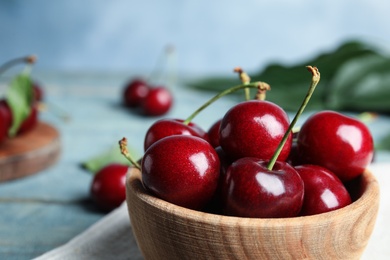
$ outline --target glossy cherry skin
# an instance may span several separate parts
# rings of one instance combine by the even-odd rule
[[[90,191],[91,197],[98,208],[104,211],[110,211],[115,208],[119,206],[125,201],[126,195],[126,175],[128,171],[129,166],[115,163],[113,163],[106,166],[101,169],[95,174],[91,184]]]
[[[165,118],[156,121],[150,126],[146,133],[144,143],[144,149],[145,151],[155,142],[165,137],[173,135],[190,135],[199,137],[204,139],[208,142],[208,134],[200,127],[196,123],[191,122],[187,125],[183,123],[185,120],[177,119],[173,119]]]
[[[163,87],[155,87],[150,90],[146,97],[142,100],[141,105],[141,107],[143,114],[150,116],[158,116],[166,114],[169,111],[173,104],[173,97],[169,90],[167,88]]]
[[[220,144],[223,149],[232,159],[236,160],[243,157],[254,157],[265,160],[269,160],[275,152],[289,126],[289,120],[288,116],[284,110],[275,104],[267,101],[252,100],[239,103],[226,112],[222,119],[220,127]],[[289,154],[291,148],[292,138],[292,134],[290,134],[278,158],[281,161],[285,161]]]
[[[373,140],[372,136],[367,126],[360,121],[337,112],[331,111],[321,111],[310,116],[303,124],[298,135],[298,150],[301,162],[304,164],[312,164],[319,165],[328,169],[338,176],[344,182],[352,179],[363,173],[372,160],[374,151]]]
[[[351,197],[344,185],[337,176],[327,169],[316,165],[303,165],[294,167],[304,182],[304,199],[301,214],[304,216],[318,214],[327,212],[341,208],[351,204]]]
[[[206,141],[198,137],[181,135],[166,137],[156,142],[147,149],[142,160],[142,178],[145,188],[156,196],[171,203],[191,209],[202,209],[212,198],[217,187],[220,167],[218,156],[213,147]]]
[[[212,146],[216,148],[216,147],[220,146],[219,135],[219,131],[222,119],[220,119],[218,120],[212,124],[208,131],[209,140]]]
[[[285,162],[277,161],[271,171],[267,169],[268,161],[260,160],[253,157],[246,157],[237,160],[228,168],[222,190],[224,198],[224,212],[228,215],[243,217],[272,218],[293,217],[298,216],[302,206],[304,193],[304,185],[302,179],[294,168]]]
[[[140,79],[135,79],[131,81],[125,86],[123,93],[123,98],[124,104],[128,107],[134,108],[140,106],[141,103],[145,98],[148,95],[150,88],[144,80]]]

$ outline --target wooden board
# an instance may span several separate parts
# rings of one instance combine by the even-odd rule
[[[0,145],[0,182],[23,177],[37,173],[55,163],[59,158],[61,149],[59,132],[55,128],[48,124],[43,122],[38,122],[37,126],[29,132],[11,139],[4,140]]]

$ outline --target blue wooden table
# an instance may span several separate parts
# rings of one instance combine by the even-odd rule
[[[0,184],[0,259],[30,259],[40,255],[67,242],[103,217],[105,213],[97,211],[89,197],[89,191],[92,175],[80,167],[81,163],[108,150],[117,145],[117,141],[123,137],[127,137],[129,141],[129,146],[140,154],[143,152],[143,138],[147,128],[158,118],[146,118],[135,114],[121,107],[121,94],[124,83],[132,76],[127,74],[119,74],[83,73],[77,74],[55,73],[37,73],[33,75],[41,82],[45,90],[48,110],[40,115],[41,120],[50,124],[60,131],[62,151],[60,160],[54,165],[34,175]],[[185,119],[197,108],[215,94],[199,92],[182,87],[179,82],[170,88],[174,92],[175,100],[174,108],[165,116]],[[195,118],[194,122],[206,129],[234,104],[234,99],[225,98],[213,104],[213,108],[208,109]],[[390,118],[383,116],[369,125],[375,137],[379,139],[390,132]],[[61,110],[65,111],[70,117],[70,121],[65,121],[55,115]],[[376,157],[376,161],[385,161],[390,158],[387,153],[379,153]]]

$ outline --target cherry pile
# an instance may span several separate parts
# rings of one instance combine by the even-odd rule
[[[160,86],[152,87],[144,80],[137,78],[132,80],[124,87],[123,94],[123,101],[126,107],[133,109],[135,111],[140,112],[140,114],[147,116],[160,116],[165,114],[169,111],[172,106],[173,102],[173,97],[170,91],[164,86]]]
[[[362,174],[373,158],[373,139],[367,127],[359,120],[334,111],[322,111],[314,113],[302,125],[299,132],[293,132],[293,127],[302,113],[320,79],[318,68],[307,66],[312,75],[309,91],[295,117],[291,122],[286,112],[277,104],[261,99],[245,100],[233,106],[206,131],[192,122],[193,116],[222,96],[240,89],[260,88],[261,82],[251,82],[241,74],[243,84],[232,88],[218,95],[204,105],[186,120],[165,118],[157,121],[151,125],[146,134],[144,146],[145,152],[140,165],[132,159],[126,148],[127,141],[124,137],[120,142],[121,151],[142,173],[142,179],[144,186],[151,194],[174,204],[192,209],[221,214],[244,217],[271,218],[292,217],[318,214],[338,209],[350,204],[352,199],[345,185]]]

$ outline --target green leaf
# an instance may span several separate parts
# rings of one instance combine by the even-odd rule
[[[106,151],[103,152],[89,159],[81,164],[82,167],[91,173],[94,174],[98,171],[103,167],[109,164],[114,163],[119,163],[128,165],[132,164],[122,155],[120,151],[119,146],[115,146]],[[137,152],[132,149],[129,146],[129,152],[137,158]]]
[[[388,135],[384,137],[375,145],[375,149],[379,151],[390,151],[390,135]]]
[[[333,78],[337,75],[339,78],[341,74],[340,70],[352,62],[359,62],[358,59],[367,57],[388,60],[379,50],[367,44],[356,41],[351,41],[343,44],[333,51],[324,53],[306,61],[289,66],[278,64],[270,64],[263,70],[250,76],[252,81],[264,81],[271,85],[271,91],[267,91],[267,100],[271,101],[278,104],[286,110],[296,111],[301,103],[309,86],[311,77],[305,68],[308,64],[319,68],[321,75],[321,80],[306,109],[307,110],[332,108],[337,106],[330,103],[328,96],[331,95],[333,100],[335,94],[339,100],[350,98],[343,93],[340,97],[338,89],[342,89],[344,87],[331,87],[330,84],[336,84]],[[215,91],[219,92],[235,85],[239,84],[238,76],[234,77],[212,77],[186,83],[190,87],[195,88],[200,90]],[[359,103],[355,102],[353,108],[364,108],[368,103]],[[238,93],[240,101],[243,101],[244,93]],[[383,92],[373,92],[373,96],[377,97]],[[390,103],[386,107],[390,112]],[[386,69],[390,71],[390,69],[386,64]]]
[[[33,93],[32,82],[30,76],[26,74],[19,74],[12,79],[6,93],[6,100],[11,110],[12,116],[12,124],[9,130],[9,136],[11,137],[15,136],[22,122],[29,116],[31,109],[31,105],[33,98]]]
[[[371,55],[363,57],[356,58],[348,62],[342,66],[329,84],[329,93],[326,100],[326,106],[332,109],[339,110],[352,110],[384,112],[390,111],[390,105],[389,101],[390,97],[390,59],[380,56]]]

